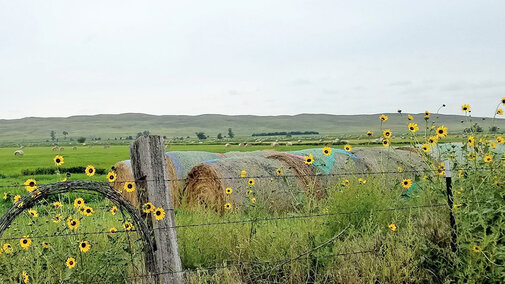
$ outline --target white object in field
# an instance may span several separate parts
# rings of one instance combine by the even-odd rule
[[[15,156],[23,156],[24,155],[24,151],[20,150],[16,150],[14,153]]]
[[[287,141],[286,146],[291,146],[294,144],[292,142],[288,142]]]
[[[230,143],[226,143],[225,146],[225,148],[230,148],[231,146],[231,144]]]

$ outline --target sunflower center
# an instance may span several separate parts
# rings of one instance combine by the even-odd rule
[[[89,209],[86,210],[87,213],[91,213],[91,210]]]
[[[75,226],[76,224],[75,220],[74,222],[73,220],[71,223],[72,226]]]
[[[33,187],[35,184],[32,180],[29,184],[30,187]]]
[[[132,184],[128,184],[128,188],[131,189],[133,187]]]
[[[23,240],[23,243],[26,244],[27,242],[27,240]]]
[[[162,212],[158,211],[157,210],[156,215],[161,215],[161,213]]]
[[[56,163],[60,163],[60,159],[56,159]]]
[[[89,173],[92,173],[93,171],[93,169],[89,169]]]

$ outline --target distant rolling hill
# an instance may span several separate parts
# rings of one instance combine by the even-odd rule
[[[329,135],[364,134],[367,130],[378,131],[380,126],[378,114],[366,115],[345,115],[309,114],[270,116],[203,114],[195,116],[175,115],[154,115],[131,113],[114,115],[106,114],[86,116],[74,116],[66,118],[40,118],[34,117],[10,120],[0,120],[0,143],[15,143],[42,142],[50,139],[50,131],[54,130],[58,139],[63,140],[63,131],[69,132],[67,139],[81,137],[99,137],[103,140],[129,136],[135,136],[139,132],[149,130],[151,134],[165,135],[169,137],[182,136],[188,136],[195,137],[195,132],[202,131],[214,138],[219,132],[226,136],[228,128],[232,128],[237,137],[250,137],[253,133],[268,132],[293,131],[318,131],[322,135]],[[430,121],[437,121],[437,125],[443,124],[448,127],[450,133],[461,133],[463,129],[469,126],[464,116],[450,115],[433,115]],[[384,123],[384,128],[390,128],[395,134],[407,132],[407,114],[388,114],[389,120]],[[486,130],[492,125],[492,118],[471,118]],[[422,130],[425,123],[422,114],[415,114],[414,118]],[[505,119],[497,119],[495,123],[501,130],[505,128]],[[461,123],[462,119],[466,123]]]

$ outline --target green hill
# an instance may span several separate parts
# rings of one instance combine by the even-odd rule
[[[207,114],[194,116],[176,115],[153,115],[128,113],[114,115],[104,114],[88,116],[74,116],[66,118],[40,118],[34,117],[10,120],[0,120],[0,143],[20,143],[43,142],[50,139],[50,131],[54,130],[59,141],[63,140],[63,131],[69,132],[68,139],[82,136],[88,138],[99,137],[103,140],[129,136],[135,137],[138,132],[149,130],[151,134],[164,135],[168,137],[183,136],[195,137],[195,132],[202,131],[214,138],[218,133],[227,134],[227,129],[231,127],[236,135],[240,137],[250,137],[253,133],[289,131],[318,131],[322,135],[355,135],[364,134],[367,130],[378,131],[380,127],[380,122],[377,114],[367,115],[344,115],[310,114],[268,116],[238,115],[234,116],[213,114]],[[450,133],[461,133],[463,129],[470,125],[465,116],[451,115],[433,115],[429,123],[443,124],[448,127]],[[395,134],[407,133],[407,114],[388,114],[389,120],[384,124],[384,128],[391,128]],[[492,118],[472,118],[473,122],[477,123],[487,131],[492,124]],[[415,120],[422,130],[425,124],[422,114],[415,114]],[[505,120],[499,118],[494,123],[501,129],[505,129]]]

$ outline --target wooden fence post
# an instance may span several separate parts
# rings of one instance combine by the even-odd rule
[[[148,271],[151,275],[160,277],[154,277],[161,283],[182,283],[182,266],[178,247],[174,213],[173,208],[172,196],[168,179],[166,158],[164,148],[164,142],[160,136],[154,135],[144,137],[140,137],[130,145],[130,152],[132,168],[137,186],[140,207],[147,202],[153,203],[156,208],[163,208],[166,214],[165,218],[161,220],[156,220],[152,212],[148,225],[153,230],[155,249],[155,256],[154,265],[151,265]]]
[[[451,230],[451,248],[453,252],[457,252],[457,230],[455,218],[453,211],[454,201],[452,190],[452,174],[451,165],[449,160],[444,161],[444,163],[445,168],[446,172],[446,190],[449,210],[449,214]]]

